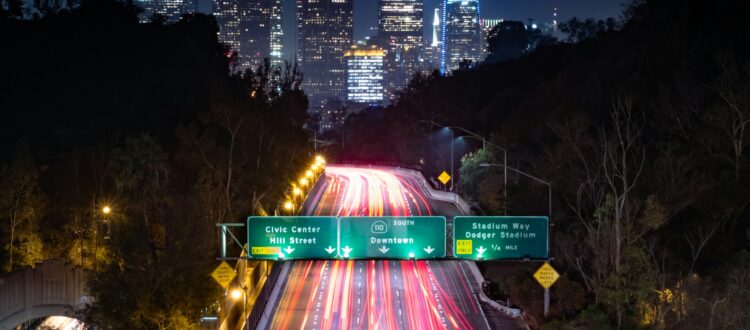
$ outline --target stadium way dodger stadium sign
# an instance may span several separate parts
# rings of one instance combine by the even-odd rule
[[[454,217],[454,256],[461,259],[486,260],[541,259],[547,259],[549,254],[548,249],[548,217],[537,216],[533,217],[511,216],[491,216],[487,217]]]

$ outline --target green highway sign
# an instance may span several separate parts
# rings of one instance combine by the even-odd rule
[[[339,255],[344,258],[357,259],[383,258],[388,259],[406,259],[410,258],[419,259],[441,258],[445,257],[446,217],[431,216],[423,217],[416,216],[412,217],[396,217],[384,216],[382,217],[341,217],[339,225],[340,234]]]
[[[549,255],[548,227],[549,219],[545,216],[499,216],[477,217],[458,217],[454,217],[454,257],[462,259],[502,260],[513,259],[547,259]]]
[[[336,217],[296,217],[292,216],[282,217],[249,217],[247,221],[247,233],[248,251],[250,258],[259,259],[332,259],[337,257],[338,228]]]

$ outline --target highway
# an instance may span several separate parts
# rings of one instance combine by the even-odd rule
[[[455,261],[363,260],[331,260],[327,261],[297,261],[293,263],[280,299],[268,327],[272,329],[490,329],[467,279],[468,270],[463,262]],[[362,168],[330,165],[326,169],[323,184],[315,196],[309,196],[316,202],[307,215],[366,216],[454,215],[458,210],[449,210],[450,204],[431,201],[419,177],[387,168]]]

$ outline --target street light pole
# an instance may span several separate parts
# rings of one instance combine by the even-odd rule
[[[552,187],[550,182],[546,181],[522,171],[505,165],[497,164],[482,163],[479,167],[503,167],[507,170],[508,169],[545,185],[547,185],[548,189],[548,213],[550,221],[552,220]]]
[[[437,126],[443,128],[448,128],[451,132],[451,176],[454,177],[453,168],[454,164],[453,163],[453,139],[454,141],[453,129],[458,129],[470,135],[467,137],[471,137],[480,140],[483,144],[483,149],[487,150],[486,149],[487,145],[503,151],[504,184],[504,197],[506,204],[507,202],[507,149],[500,146],[487,141],[484,137],[471,131],[462,127],[454,126],[445,126],[438,123],[433,120],[420,120],[420,122],[428,123],[432,126]],[[504,211],[507,216],[507,207],[508,206],[504,207]],[[454,185],[452,180],[451,187]]]
[[[552,187],[550,182],[546,181],[514,168],[509,168],[513,171],[517,173],[525,176],[543,184],[547,185],[548,189],[548,213],[549,221],[552,222]],[[550,301],[550,293],[549,289],[545,289],[544,294],[544,317],[548,316]],[[482,163],[479,167],[504,167],[507,171],[508,167],[507,166],[498,164],[494,164]],[[549,252],[549,245],[547,249]],[[546,243],[549,244],[549,241]],[[549,260],[546,261],[549,262]]]
[[[317,152],[317,131],[312,129],[303,127],[303,129],[313,132],[314,136],[313,134],[314,141],[313,139],[314,145],[314,150],[316,154]]]
[[[243,307],[243,311],[245,326],[245,330],[249,330],[249,323],[248,321],[249,315],[247,315],[248,289],[247,285],[243,287],[244,298]]]
[[[451,147],[451,157],[450,161],[451,167],[451,182],[450,191],[453,191],[454,181],[455,183],[454,166],[454,134],[453,130],[449,128],[451,135],[450,145]]]

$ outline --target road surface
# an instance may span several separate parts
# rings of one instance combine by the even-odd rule
[[[486,320],[469,283],[465,265],[458,261],[360,260],[332,260],[328,261],[296,261],[292,266],[282,294],[269,325],[270,329],[489,329]],[[450,204],[431,201],[418,177],[386,168],[364,168],[340,166],[328,166],[317,196],[309,196],[318,202],[307,213],[311,215],[366,216],[454,215],[458,210],[449,210]]]

